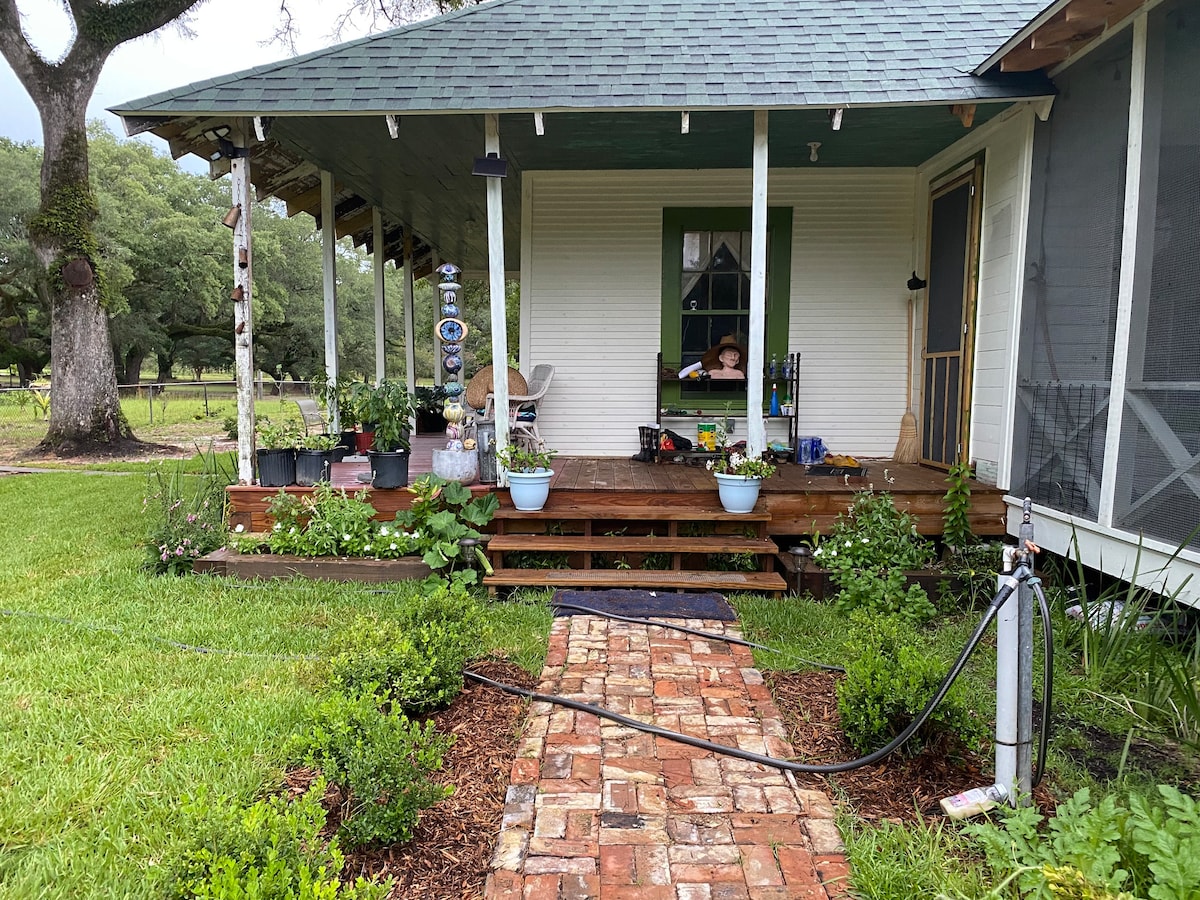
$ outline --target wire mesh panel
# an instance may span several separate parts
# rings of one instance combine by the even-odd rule
[[[1195,94],[1200,81],[1200,20],[1184,14],[1185,3],[1171,2],[1154,9],[1149,17],[1141,213],[1144,217],[1139,229],[1126,401],[1121,439],[1114,524],[1179,544],[1200,525],[1200,227],[1200,106]],[[1193,537],[1192,546],[1200,546],[1200,538]]]
[[[1013,489],[1053,508],[1094,518],[1098,509],[1120,272],[1132,38],[1127,34],[1113,39],[1056,79],[1060,92],[1048,122],[1038,124],[1035,134],[1029,233],[1021,330]]]

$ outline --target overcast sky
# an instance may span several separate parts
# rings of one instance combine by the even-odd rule
[[[151,36],[119,46],[107,61],[88,109],[89,118],[102,118],[116,134],[124,136],[124,129],[118,118],[106,112],[105,108],[216,75],[225,74],[291,56],[290,50],[279,44],[261,45],[272,37],[280,23],[280,0],[207,0],[193,17],[191,27],[196,36],[188,38],[172,25]],[[60,0],[19,0],[25,34],[44,56],[58,58],[66,48],[71,36],[70,23]],[[35,108],[5,60],[0,57],[0,135],[18,141],[42,142],[40,121]],[[336,42],[330,34],[340,4],[334,0],[287,0],[299,27],[298,52],[308,52]],[[165,151],[165,142],[148,135],[147,140]],[[343,35],[344,41],[359,36],[361,30]],[[201,163],[193,156],[189,169]]]

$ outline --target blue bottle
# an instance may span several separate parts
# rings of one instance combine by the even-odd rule
[[[781,408],[776,385],[773,382],[770,400],[769,413],[770,416],[779,416],[781,412]]]

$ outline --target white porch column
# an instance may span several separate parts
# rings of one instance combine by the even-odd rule
[[[508,356],[506,324],[504,251],[502,196],[502,179],[495,177],[486,177],[488,231],[489,279],[494,385],[493,389],[497,448],[508,444],[508,401],[507,364]],[[498,113],[485,114],[485,152],[499,154]],[[500,487],[507,486],[507,472],[501,467],[498,471]]]
[[[333,181],[332,173],[321,169],[321,224],[324,313],[325,361],[327,383],[332,384],[337,380],[339,373],[337,350],[336,236]],[[331,429],[340,431],[340,414],[333,402],[330,409]]]
[[[386,337],[385,314],[385,285],[384,278],[386,262],[384,249],[382,211],[377,207],[372,210],[373,234],[373,259],[376,371],[376,382],[382,381],[386,376]]]
[[[415,325],[414,320],[415,312],[412,253],[412,235],[406,230],[403,247],[403,272],[402,279],[403,301],[404,338],[407,387],[410,397],[414,397],[417,384],[415,368]]]
[[[246,145],[246,137],[241,127],[231,135],[238,152],[230,161],[232,203],[241,210],[233,229],[234,323],[235,364],[238,419],[238,484],[248,485],[254,483],[255,423],[252,305],[251,226],[252,201],[249,158],[239,155]]]
[[[765,298],[767,255],[767,230],[768,112],[758,109],[754,115],[751,262],[747,376],[747,454],[751,459],[759,456],[766,450],[766,432],[763,414],[763,391],[765,324]]]

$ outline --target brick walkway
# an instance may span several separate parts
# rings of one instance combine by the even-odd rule
[[[502,827],[485,897],[530,900],[669,900],[751,900],[847,897],[847,869],[829,798],[821,792],[799,789],[787,773],[647,734],[588,714],[545,703],[534,703],[513,768]],[[748,649],[657,627],[624,623],[588,616],[555,619],[540,691],[591,703],[675,731],[775,757],[792,756],[782,723]],[[712,633],[742,636],[733,623],[691,620],[683,624]]]

